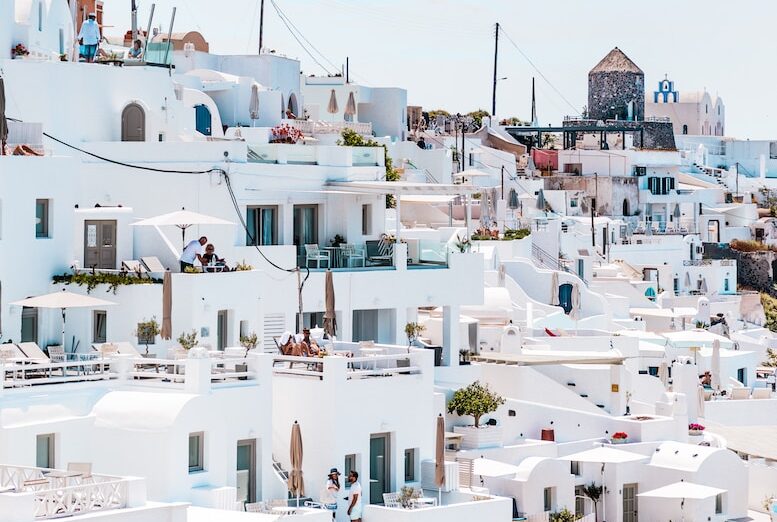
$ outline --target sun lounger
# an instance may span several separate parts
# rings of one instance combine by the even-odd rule
[[[148,271],[148,272],[156,274],[165,273],[166,269],[162,264],[157,257],[153,256],[147,257],[141,257],[141,261],[142,263]]]
[[[731,400],[741,400],[750,398],[750,388],[733,388],[731,394]]]
[[[50,359],[42,349],[34,342],[25,342],[17,344],[18,347],[30,361],[34,362],[43,363],[47,363],[51,362]]]
[[[757,388],[753,390],[751,398],[754,399],[771,399],[771,390],[767,388]]]
[[[122,269],[129,272],[133,272],[139,275],[141,275],[147,271],[144,265],[140,261],[136,260],[124,260],[121,265]]]

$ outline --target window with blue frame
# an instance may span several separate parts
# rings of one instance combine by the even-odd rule
[[[277,206],[253,206],[247,208],[247,223],[248,231],[246,241],[246,246],[253,246],[278,245],[278,225],[277,220],[278,210]]]

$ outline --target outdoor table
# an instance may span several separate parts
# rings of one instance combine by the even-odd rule
[[[67,487],[69,479],[73,479],[73,483],[77,481],[75,479],[82,477],[83,473],[82,472],[62,470],[55,470],[45,474],[45,478],[50,479],[56,486],[63,487]]]
[[[324,247],[323,249],[330,253],[330,260],[331,268],[338,268],[342,267],[342,247],[337,247],[332,246],[328,247]]]

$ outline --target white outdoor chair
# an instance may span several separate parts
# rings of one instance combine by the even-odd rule
[[[126,260],[122,262],[121,267],[123,271],[132,272],[136,273],[137,275],[141,275],[147,271],[141,262],[137,260]]]
[[[392,493],[384,493],[383,496],[384,506],[387,508],[393,508],[398,509],[402,507],[399,501],[399,493],[394,492]]]
[[[312,244],[308,245],[304,245],[306,256],[305,264],[307,268],[312,260],[316,263],[316,268],[321,268],[321,262],[326,260],[327,267],[331,267],[331,261],[329,252],[323,251],[320,250],[318,244]]]
[[[54,363],[61,363],[66,362],[67,356],[64,347],[61,345],[52,345],[47,348],[50,360]]]
[[[754,399],[771,399],[771,390],[768,388],[757,388],[753,390],[751,398]]]
[[[24,342],[17,345],[27,358],[34,362],[43,363],[47,363],[51,362],[50,359],[41,349],[35,342]]]
[[[164,273],[166,270],[158,258],[154,256],[150,256],[146,257],[141,257],[141,261],[147,270],[151,273],[157,274]]]
[[[364,267],[366,262],[366,259],[364,250],[358,249],[355,245],[351,244],[342,244],[341,247],[341,253],[342,259],[345,264],[349,268],[353,266],[353,262],[361,261],[361,266]]]
[[[245,503],[245,511],[251,513],[265,513],[268,511],[266,503],[262,502],[255,503]]]
[[[731,392],[731,400],[741,400],[750,398],[750,389],[742,387],[740,388],[733,388]]]
[[[91,479],[92,475],[92,463],[84,462],[71,462],[67,464],[67,471],[72,472],[76,472],[81,473],[81,480]]]

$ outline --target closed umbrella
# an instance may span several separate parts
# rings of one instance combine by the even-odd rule
[[[510,209],[514,209],[512,210],[518,209],[519,205],[517,191],[516,193],[515,189],[510,189],[508,201],[508,205]]]
[[[302,468],[303,452],[302,440],[300,426],[296,420],[292,427],[290,445],[290,451],[291,469],[288,480],[288,489],[291,495],[297,497],[297,506],[299,506],[299,497],[304,495],[304,484]]]
[[[676,203],[673,214],[675,221],[679,221],[681,214],[680,205]]]
[[[687,291],[690,291],[691,289],[691,282],[690,273],[686,271],[684,285]]]
[[[702,279],[700,291],[702,294],[706,295],[708,291],[708,288],[706,278],[703,277]]]
[[[8,126],[5,114],[5,107],[6,103],[5,98],[4,81],[2,77],[0,77],[0,155],[4,155],[8,134]]]
[[[662,361],[659,366],[658,371],[658,377],[665,389],[668,384],[668,365],[666,361]]]
[[[711,386],[714,391],[719,392],[721,387],[720,364],[720,353],[721,345],[719,339],[714,339],[712,346],[711,375]]]
[[[344,111],[344,115],[348,121],[352,121],[353,118],[356,114],[356,105],[353,91],[350,91],[348,99]]]
[[[540,189],[538,193],[537,200],[537,209],[543,211],[547,210],[546,209],[546,202],[543,189]]]
[[[256,125],[255,124],[255,120],[259,119],[260,112],[259,111],[259,90],[258,86],[255,82],[252,86],[251,93],[249,108],[249,115],[252,121],[252,126]]]
[[[441,414],[437,416],[436,427],[436,440],[435,463],[435,475],[434,479],[435,483],[438,487],[438,505],[442,505],[441,500],[441,490],[444,485],[446,480],[445,471],[445,424],[444,419]]]
[[[339,110],[335,89],[331,89],[330,97],[329,102],[327,108],[328,113],[332,114],[332,115],[336,114]]]
[[[558,273],[554,271],[552,274],[551,283],[550,288],[551,286],[551,293],[550,304],[553,306],[559,306],[559,290],[558,292],[559,284]]]
[[[581,303],[580,302],[580,289],[578,284],[573,284],[570,300],[571,307],[569,315],[570,318],[576,321],[579,319]]]
[[[335,300],[335,296],[333,280],[333,275],[330,269],[325,272],[325,299],[324,330],[328,337],[333,342],[334,338],[335,338],[337,325],[336,323]]]
[[[161,336],[163,340],[167,340],[171,339],[172,335],[171,315],[172,309],[172,278],[169,270],[164,272],[162,298],[163,302],[163,306],[161,332]]]
[[[62,332],[61,336],[63,349],[65,346],[66,310],[73,308],[90,308],[115,305],[116,303],[110,301],[94,298],[90,296],[68,292],[65,288],[60,291],[40,296],[33,297],[11,303],[12,305],[43,309],[60,309],[62,316]]]
[[[705,391],[703,386],[699,385],[697,388],[697,402],[698,400],[697,409],[697,417],[705,417]]]

